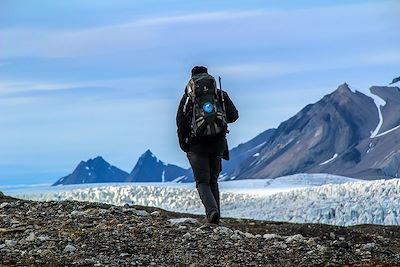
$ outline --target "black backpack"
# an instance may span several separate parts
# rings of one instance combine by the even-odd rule
[[[188,112],[191,113],[191,136],[202,137],[211,137],[224,134],[227,132],[226,114],[224,105],[222,89],[218,91],[214,77],[206,73],[202,73],[193,76],[189,81],[186,88],[187,98],[183,110],[184,113]]]

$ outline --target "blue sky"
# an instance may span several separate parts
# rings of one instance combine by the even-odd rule
[[[112,164],[130,172],[139,157],[148,147],[163,161],[188,167],[187,159],[179,149],[176,136],[175,116],[177,107],[192,66],[200,64],[207,66],[211,74],[222,76],[224,86],[239,109],[240,119],[230,127],[229,142],[231,148],[269,128],[276,127],[307,104],[315,102],[344,82],[365,93],[371,85],[386,85],[395,76],[400,75],[400,33],[398,12],[400,5],[398,1],[169,1],[154,0],[138,1],[125,0],[105,1],[0,0],[0,115],[0,184],[35,183],[50,183],[71,172],[80,161],[101,155]]]

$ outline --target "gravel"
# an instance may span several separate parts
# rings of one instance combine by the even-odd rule
[[[222,218],[220,225],[200,223],[205,216],[170,212],[158,208],[141,206],[116,206],[94,202],[62,201],[39,202],[14,199],[0,194],[0,260],[0,266],[192,266],[344,266],[400,266],[400,226],[364,225],[344,227],[320,224],[301,224],[228,218]]]

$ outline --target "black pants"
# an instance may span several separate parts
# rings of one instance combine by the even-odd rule
[[[206,216],[209,217],[210,213],[216,210],[220,215],[220,201],[218,183],[218,177],[221,171],[221,165],[222,153],[216,153],[205,155],[192,152],[187,152],[187,156],[191,165],[196,183],[196,187],[202,202],[205,208]]]

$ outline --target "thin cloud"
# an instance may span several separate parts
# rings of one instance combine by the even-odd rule
[[[381,26],[372,22],[366,27],[357,26],[355,21],[363,21],[378,15],[388,15],[387,4],[360,4],[288,10],[270,9],[239,11],[221,11],[139,19],[123,23],[106,26],[90,28],[72,31],[60,31],[25,28],[19,29],[0,29],[0,36],[7,41],[0,44],[0,57],[36,56],[47,57],[67,57],[97,55],[127,51],[137,52],[143,49],[159,49],[164,46],[191,46],[194,40],[185,39],[186,43],[182,41],[180,34],[186,34],[187,23],[193,23],[197,25],[199,30],[209,31],[210,38],[215,40],[216,44],[222,45],[218,39],[218,34],[223,34],[230,41],[236,41],[241,38],[250,41],[257,41],[265,45],[302,42],[308,42],[325,38],[336,38],[369,32],[379,32]],[[228,36],[224,30],[235,25],[235,33]]]
[[[0,95],[0,98],[28,98],[55,97],[81,96],[80,97],[87,95],[98,95],[109,94],[117,90],[113,88],[101,87],[73,87],[71,88],[65,88],[49,90],[29,90],[10,93]]]
[[[399,64],[400,60],[400,51],[385,51],[387,52],[366,53],[362,53],[358,55],[337,57],[329,62],[323,61],[316,61],[311,59],[307,64],[296,60],[283,62],[252,62],[232,64],[222,65],[215,67],[216,71],[222,74],[232,76],[243,78],[247,78],[264,77],[264,78],[282,76],[295,73],[336,69],[344,69],[364,67],[378,66],[392,64]]]

